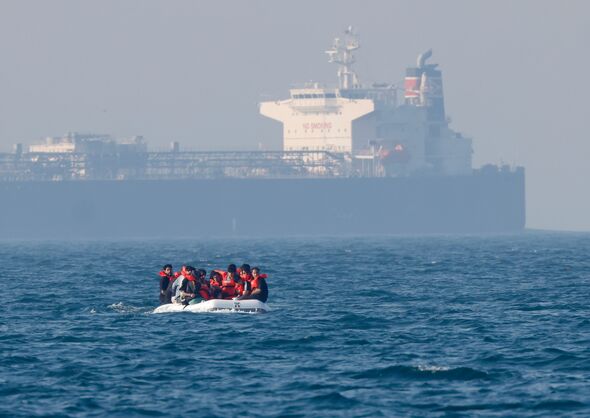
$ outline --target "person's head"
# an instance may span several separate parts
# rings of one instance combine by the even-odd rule
[[[186,266],[185,269],[185,273],[188,275],[195,276],[195,268],[191,266]]]
[[[174,267],[170,264],[167,264],[163,266],[163,271],[168,275],[172,274],[173,268]]]
[[[212,271],[210,275],[210,280],[220,283],[221,283],[222,279],[221,275],[217,272],[216,271]]]
[[[198,276],[198,277],[203,279],[206,278],[206,273],[207,273],[205,269],[199,269],[197,270]]]
[[[242,264],[240,268],[241,272],[241,274],[239,275],[246,276],[247,276],[251,274],[251,269],[249,264]]]
[[[236,272],[236,265],[234,264],[229,264],[227,268],[227,272],[230,273],[231,273],[235,274]]]
[[[253,267],[251,271],[252,277],[257,278],[259,276],[260,272],[260,271],[259,267]]]

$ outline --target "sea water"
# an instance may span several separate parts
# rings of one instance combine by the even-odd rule
[[[66,242],[0,242],[0,416],[367,416],[590,416],[590,234],[528,232],[518,235],[480,237],[460,236],[259,239],[153,240]],[[152,314],[158,303],[158,273],[163,263],[188,264],[207,269],[223,268],[229,263],[258,265],[268,276],[270,314]]]

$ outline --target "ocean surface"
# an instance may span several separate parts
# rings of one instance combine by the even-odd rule
[[[459,236],[193,240],[38,242],[0,242],[0,415],[13,417],[46,416],[292,416],[373,416],[590,416],[590,234],[528,232],[518,235],[481,237]],[[179,267],[183,262],[208,269],[224,267],[230,262],[257,265],[269,274],[270,314],[192,313],[152,314],[158,303],[158,271],[165,262]]]

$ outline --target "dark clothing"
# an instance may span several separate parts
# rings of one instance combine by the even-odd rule
[[[175,279],[172,275],[168,275],[163,271],[159,272],[160,280],[160,294],[159,296],[160,304],[165,304],[170,303],[170,288]]]
[[[195,289],[196,285],[195,286],[196,281],[185,279],[181,284],[179,290],[188,293],[195,293]]]
[[[260,293],[253,295],[248,296],[249,299],[256,299],[261,301],[265,303],[268,298],[268,287],[265,279],[259,276],[257,280],[253,280],[250,282],[246,282],[246,290],[252,291],[255,289],[260,289]]]
[[[169,295],[167,291],[164,291],[164,294],[160,293],[159,297],[160,305],[168,304],[170,303],[170,299]]]

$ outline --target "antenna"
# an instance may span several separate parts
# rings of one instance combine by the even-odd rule
[[[352,66],[356,60],[352,52],[360,48],[358,36],[351,25],[344,32],[344,38],[335,38],[331,49],[324,51],[328,54],[330,63],[334,63],[339,65],[338,73],[339,85],[339,89],[353,89],[360,88],[360,83],[357,74],[353,71]]]

